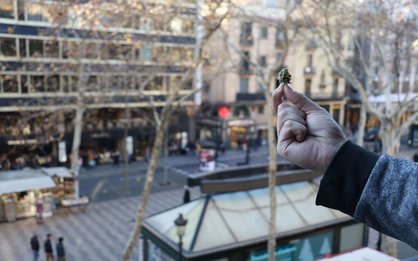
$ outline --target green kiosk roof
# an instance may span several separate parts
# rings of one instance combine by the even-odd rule
[[[268,235],[269,217],[269,192],[267,188],[219,194],[203,197],[186,204],[152,215],[145,220],[145,227],[160,238],[172,245],[178,242],[174,221],[180,213],[187,219],[186,233],[183,239],[183,247],[186,252],[195,254],[216,252],[221,249],[226,249],[244,245],[266,239]],[[277,207],[276,212],[276,225],[277,235],[299,232],[326,223],[331,223],[348,220],[348,216],[340,212],[315,205],[315,200],[318,189],[318,184],[308,181],[293,183],[276,186]]]

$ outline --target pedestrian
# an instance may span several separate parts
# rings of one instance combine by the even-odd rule
[[[52,261],[54,260],[53,249],[51,241],[52,236],[51,234],[47,234],[47,237],[44,243],[44,249],[46,256],[46,261]]]
[[[414,156],[413,154],[413,160],[414,162],[418,162],[418,152],[415,152]]]
[[[190,193],[189,188],[186,184],[184,187],[183,203],[185,204],[190,202]]]
[[[66,261],[65,252],[64,244],[63,243],[63,239],[64,241],[63,237],[60,237],[58,240],[58,242],[56,246],[57,260],[58,261]]]
[[[37,235],[35,235],[31,238],[30,243],[33,255],[33,261],[37,261],[39,257],[39,251],[40,247],[39,242]]]
[[[38,224],[42,223],[43,221],[44,202],[41,196],[37,199],[36,206],[36,220]]]
[[[356,220],[392,237],[403,241],[418,250],[418,199],[418,164],[410,161],[393,157],[385,154],[378,155],[348,141],[340,128],[327,111],[305,96],[282,84],[273,93],[274,109],[278,111],[277,116],[277,128],[278,138],[277,149],[279,154],[285,159],[302,167],[322,172],[324,173],[316,199],[316,204],[339,210],[351,216]],[[287,101],[282,101],[285,96]]]
[[[115,150],[114,154],[113,152],[113,167],[119,168],[120,154],[118,150]]]

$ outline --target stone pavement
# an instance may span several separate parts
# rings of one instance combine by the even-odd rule
[[[133,220],[139,203],[139,197],[132,197],[123,199],[91,204],[85,211],[77,209],[59,209],[57,213],[52,217],[45,220],[44,224],[38,225],[34,218],[23,219],[12,223],[0,223],[0,261],[20,261],[31,260],[31,253],[29,241],[33,234],[37,234],[41,245],[40,260],[45,260],[45,256],[43,252],[43,242],[47,233],[51,233],[53,237],[54,253],[55,251],[55,245],[58,237],[64,237],[64,243],[66,250],[68,261],[113,261],[120,260],[121,254],[134,224]],[[148,203],[147,214],[148,215],[173,207],[182,203],[183,193],[182,189],[166,191],[151,195]],[[201,195],[197,188],[192,188],[191,193],[192,199]],[[132,260],[138,260],[138,250],[136,247]]]

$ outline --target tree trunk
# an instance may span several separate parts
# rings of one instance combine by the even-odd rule
[[[268,247],[269,261],[275,261],[276,235],[276,193],[276,171],[277,167],[276,162],[276,144],[274,124],[273,103],[269,88],[266,88],[265,95],[267,103],[266,108],[266,112],[268,120],[268,137],[269,159],[269,184],[270,206],[270,211],[269,234]]]
[[[357,139],[356,143],[360,146],[363,146],[364,132],[366,124],[367,114],[367,109],[365,105],[363,103],[360,110],[360,115],[358,128]]]
[[[82,106],[78,106],[76,110],[76,114],[74,122],[74,127],[73,142],[72,146],[71,165],[71,171],[73,175],[74,175],[76,180],[75,183],[75,194],[76,198],[79,198],[79,183],[78,179],[79,171],[79,149],[81,141],[82,129],[82,121],[85,110]]]
[[[147,173],[141,200],[138,208],[139,208],[136,216],[134,228],[131,233],[128,241],[125,247],[123,254],[123,261],[130,261],[132,253],[137,241],[141,231],[141,227],[145,216],[145,212],[154,179],[154,176],[158,161],[161,149],[169,119],[169,115],[171,114],[171,109],[166,107],[163,112],[161,123],[157,131],[157,134],[154,143],[153,147],[150,161],[148,166]]]
[[[382,152],[388,154],[392,156],[397,156],[399,149],[400,141],[395,139],[395,129],[391,127],[389,120],[381,130],[382,141],[383,145]],[[397,257],[397,241],[393,238],[386,235],[382,234],[381,243],[381,251],[393,257]]]

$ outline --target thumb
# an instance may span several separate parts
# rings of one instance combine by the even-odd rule
[[[321,107],[301,93],[297,92],[291,88],[287,85],[284,91],[285,95],[289,102],[293,103],[293,104],[305,113],[308,114],[316,110],[321,109]]]

